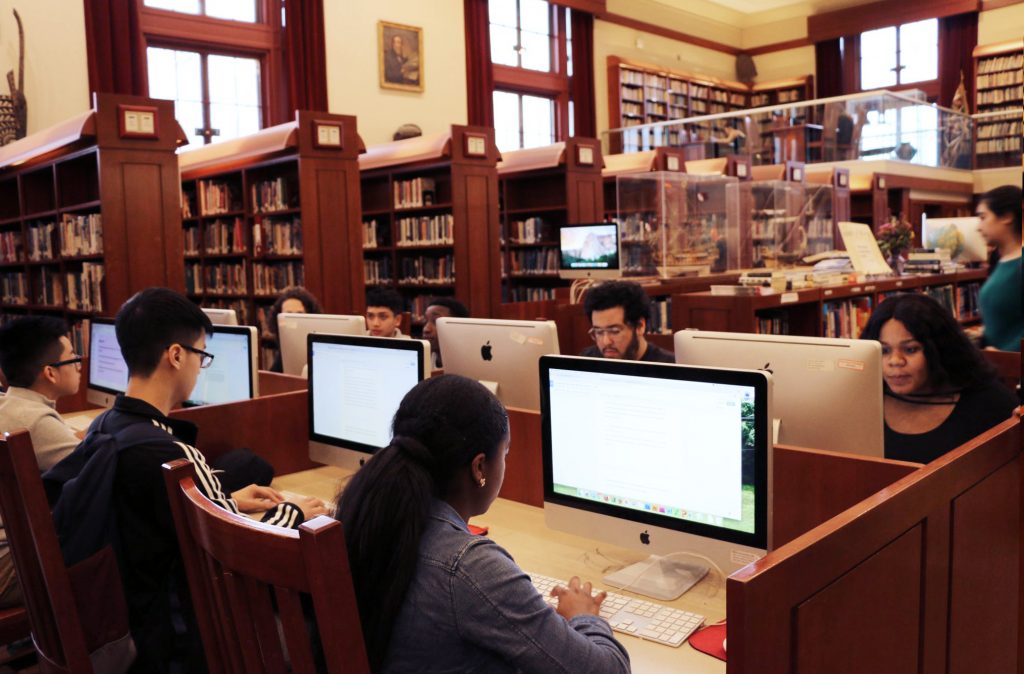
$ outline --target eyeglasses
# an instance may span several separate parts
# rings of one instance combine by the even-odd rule
[[[589,336],[595,341],[596,341],[606,336],[615,339],[627,329],[625,325],[617,325],[606,328],[591,328],[588,332]]]
[[[83,357],[77,356],[72,358],[59,361],[52,363],[48,363],[47,366],[57,368],[67,365],[75,365],[76,369],[80,370]]]
[[[201,359],[200,367],[203,369],[210,367],[215,357],[214,354],[186,345],[182,344],[180,346],[187,351],[199,355]]]

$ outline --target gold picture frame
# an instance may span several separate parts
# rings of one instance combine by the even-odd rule
[[[424,92],[424,66],[423,33],[422,28],[378,20],[378,44],[379,80],[381,88],[420,92]]]

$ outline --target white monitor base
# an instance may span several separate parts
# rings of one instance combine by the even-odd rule
[[[654,555],[645,560],[631,565],[603,577],[604,583],[612,587],[633,592],[664,601],[678,598],[704,577],[708,571],[708,567],[698,563],[677,561]]]

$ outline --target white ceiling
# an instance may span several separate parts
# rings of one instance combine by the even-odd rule
[[[794,9],[801,10],[807,15],[864,4],[875,0],[704,0],[726,9],[745,14],[753,14],[782,9]],[[661,4],[684,11],[693,11],[693,2],[689,0],[655,0]]]

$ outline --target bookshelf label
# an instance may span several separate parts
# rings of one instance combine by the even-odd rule
[[[789,293],[785,293],[781,295],[780,300],[780,304],[794,303],[799,301],[799,294],[794,292]]]
[[[157,126],[157,107],[139,106],[120,104],[118,108],[119,134],[121,138],[152,139],[158,139]]]
[[[738,178],[743,178],[747,177],[748,170],[747,169],[747,165],[744,163],[738,163],[736,166],[736,174]]]
[[[313,122],[314,130],[314,146],[320,149],[330,149],[339,150],[343,148],[342,137],[342,123],[333,121],[320,121],[318,120]]]
[[[594,151],[593,147],[580,145],[582,146],[577,146],[577,164],[581,166],[594,166]]]
[[[480,157],[482,158],[487,156],[487,149],[486,136],[478,134],[473,134],[467,133],[465,136],[465,153],[467,157]]]

